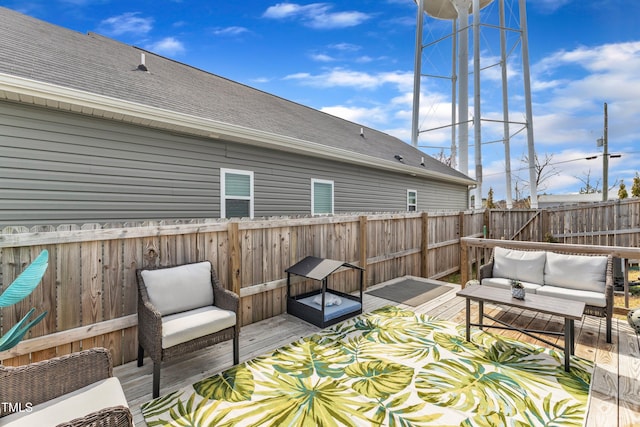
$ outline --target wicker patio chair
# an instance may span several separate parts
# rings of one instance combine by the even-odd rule
[[[133,418],[117,378],[113,378],[111,357],[109,351],[103,348],[94,348],[18,367],[0,366],[0,394],[2,402],[0,409],[0,425],[17,425],[100,426],[133,426]],[[92,406],[97,407],[86,413]]]
[[[205,261],[176,266],[137,270],[138,290],[138,366],[142,366],[145,350],[153,361],[153,383],[152,394],[154,398],[159,397],[161,362],[228,340],[233,340],[233,364],[239,364],[239,297],[234,293],[222,287],[210,262]]]

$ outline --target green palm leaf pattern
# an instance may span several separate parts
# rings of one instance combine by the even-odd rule
[[[478,351],[478,346],[471,342],[466,341],[464,336],[441,332],[433,332],[433,341],[440,347],[455,353],[469,353],[469,355],[476,354]]]
[[[171,408],[169,412],[171,419],[166,421],[164,425],[169,426],[183,427],[200,426],[213,426],[220,425],[222,420],[226,415],[228,411],[217,411],[220,402],[210,402],[206,400],[202,400],[197,403],[196,394],[194,393],[189,398],[186,403],[179,401]]]
[[[477,414],[463,421],[460,425],[462,427],[530,427],[533,425],[513,418],[514,417],[507,416],[503,413],[494,413],[482,414]]]
[[[380,348],[375,341],[366,339],[361,336],[355,337],[345,337],[342,341],[343,352],[351,356],[350,364],[355,361],[360,361],[374,359],[380,356]],[[388,351],[388,348],[384,349]]]
[[[424,402],[407,406],[406,403],[412,393],[403,393],[385,402],[381,401],[374,415],[375,425],[408,426],[432,425],[430,423],[442,417],[443,413],[432,412],[427,414],[420,413],[426,404]]]
[[[183,392],[181,391],[177,391],[164,396],[162,396],[156,399],[141,405],[141,412],[145,417],[149,417],[161,414],[164,412],[166,412],[177,403],[178,399],[182,396]]]
[[[254,379],[251,371],[241,364],[219,374],[205,379],[194,384],[193,387],[197,394],[207,399],[214,400],[221,400],[235,402],[250,400],[254,391]]]
[[[410,367],[396,363],[381,361],[383,360],[355,363],[350,365],[345,369],[345,373],[348,377],[357,379],[351,385],[352,388],[361,394],[371,398],[386,399],[389,395],[397,393],[403,390],[411,384],[413,378],[414,370]]]
[[[393,307],[385,307],[338,324],[196,383],[192,388],[151,401],[141,408],[147,425],[204,426],[234,427],[238,425],[259,426],[407,426],[525,427],[580,426],[585,420],[593,363],[574,356],[570,372],[564,372],[563,357],[557,352],[477,330],[473,331],[472,342],[465,341],[465,327]]]
[[[419,397],[426,401],[441,406],[451,407],[463,411],[471,411],[481,413],[502,412],[510,416],[525,408],[524,398],[527,394],[514,379],[495,371],[488,371],[478,362],[467,360],[456,360],[452,361],[442,361],[427,365],[416,377],[416,387]]]
[[[231,423],[236,422],[241,425],[243,419],[258,416],[251,424],[255,425],[274,426],[336,426],[340,425],[353,426],[359,425],[357,421],[371,421],[363,414],[363,410],[370,411],[374,404],[361,401],[358,394],[347,386],[330,378],[317,379],[292,377],[277,374],[272,376],[265,382],[258,381],[259,386],[266,388],[254,402],[245,404],[248,411],[236,419],[229,419]]]
[[[286,346],[276,351],[273,356],[278,362],[273,364],[273,368],[277,371],[304,378],[310,376],[315,373],[320,376],[326,376],[337,378],[343,375],[344,365],[348,364],[352,362],[352,356],[345,352],[341,344],[334,341],[327,345],[318,344],[313,336],[311,339],[304,339],[296,345]]]
[[[566,392],[572,395],[575,399],[586,398],[588,397],[588,393],[590,386],[590,381],[591,377],[590,373],[578,366],[576,366],[576,362],[572,361],[572,366],[569,374],[563,370],[558,372],[557,378],[558,382]]]
[[[584,406],[575,402],[570,399],[565,399],[554,401],[552,394],[548,394],[544,399],[541,406],[537,405],[532,401],[529,401],[529,410],[527,413],[528,417],[527,419],[530,425],[537,425],[553,427],[558,426],[582,426],[584,417]]]

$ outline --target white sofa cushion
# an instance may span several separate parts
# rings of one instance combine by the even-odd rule
[[[158,311],[164,316],[206,306],[211,306],[214,302],[213,288],[211,282],[211,264],[206,261],[169,268],[163,268],[155,270],[145,270],[141,272],[151,302]]]
[[[498,278],[514,279],[524,282],[543,284],[544,280],[546,253],[543,251],[523,251],[498,247],[494,247],[494,262],[492,276]]]
[[[485,286],[489,286],[504,289],[511,289],[511,279],[501,278],[486,278],[482,280],[481,285]],[[525,292],[530,293],[537,293],[537,289],[541,288],[543,286],[540,284],[521,281],[522,285],[524,286]]]
[[[544,272],[544,284],[554,286],[577,290],[581,290],[604,293],[606,285],[607,256],[592,256],[560,254],[552,252],[547,252],[547,261]]]
[[[236,324],[236,314],[232,311],[225,310],[214,306],[208,306],[167,316],[162,318],[162,348],[164,349],[207,335],[214,333],[233,326]]]
[[[0,425],[14,427],[33,427],[52,426],[67,422],[82,417],[109,407],[120,406],[129,407],[118,378],[110,377],[54,399],[32,407],[32,412],[14,413],[0,419]]]
[[[543,295],[570,300],[581,301],[588,305],[598,307],[606,307],[606,297],[603,292],[572,289],[563,287],[559,287],[548,285],[546,285],[541,287],[536,291],[538,295]]]

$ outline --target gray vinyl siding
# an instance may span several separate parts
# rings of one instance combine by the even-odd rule
[[[334,181],[335,213],[356,212],[389,212],[406,210],[406,189],[418,190],[418,210],[457,210],[466,208],[467,193],[466,186],[428,180],[379,170],[224,141],[200,139],[122,123],[0,101],[0,225],[53,225],[62,223],[111,222],[170,219],[215,218],[220,216],[220,168],[254,171],[255,217],[279,215],[309,215],[311,207],[311,178]]]

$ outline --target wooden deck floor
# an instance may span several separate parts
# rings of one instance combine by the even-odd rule
[[[576,355],[597,362],[592,381],[592,395],[586,427],[623,427],[640,426],[640,339],[624,320],[614,320],[613,343],[607,344],[605,338],[605,325],[602,319],[585,316],[582,322],[576,322]],[[240,348],[241,362],[250,359],[315,332],[320,329],[290,315],[284,314],[273,318],[243,327],[240,336]],[[164,364],[161,377],[161,395],[171,392],[226,369],[232,365],[231,342],[226,342]],[[138,368],[134,362],[114,368],[114,373],[120,380],[133,413],[135,424],[140,427],[145,425],[140,412],[140,405],[151,399],[151,384],[152,362],[147,358],[143,367]],[[365,294],[364,309],[368,311],[391,304],[462,324],[465,317],[465,300],[455,295],[457,288],[429,302],[416,307],[407,306]],[[562,319],[518,310],[485,305],[486,312],[500,319],[512,322],[517,320],[517,326],[543,330],[562,330]],[[498,332],[520,340],[545,345],[515,331]],[[476,309],[476,305],[472,303],[472,310]]]

